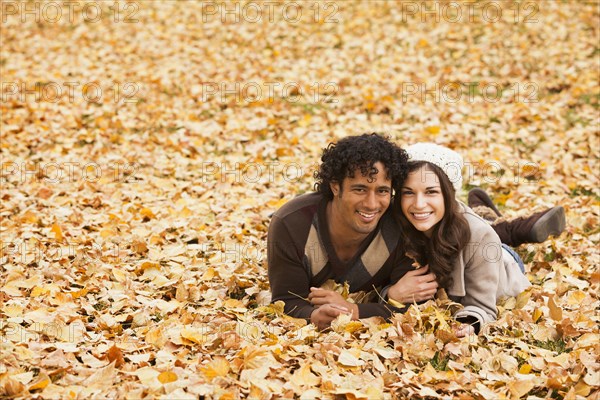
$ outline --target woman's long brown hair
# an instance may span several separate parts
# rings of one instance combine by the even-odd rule
[[[440,287],[448,288],[452,283],[451,274],[460,251],[466,247],[470,239],[470,228],[464,216],[459,211],[460,206],[455,197],[455,190],[447,175],[437,165],[424,161],[409,162],[408,173],[413,172],[423,167],[435,173],[439,180],[445,208],[444,216],[433,228],[431,239],[422,232],[417,230],[408,220],[401,210],[401,193],[396,193],[395,204],[395,218],[402,228],[401,232],[406,254],[415,259],[421,265],[429,265],[430,272],[434,273]]]

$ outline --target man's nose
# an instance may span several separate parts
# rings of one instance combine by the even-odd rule
[[[378,203],[377,202],[376,193],[373,191],[369,191],[366,198],[365,203],[366,206],[371,209],[375,209],[376,208]]]

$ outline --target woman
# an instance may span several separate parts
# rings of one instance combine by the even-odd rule
[[[455,193],[462,185],[462,157],[450,149],[430,143],[420,143],[406,148],[409,158],[409,172],[395,200],[396,219],[402,227],[403,239],[407,253],[421,265],[427,265],[414,274],[422,276],[428,270],[433,273],[439,286],[445,288],[449,297],[465,306],[454,316],[461,324],[455,332],[460,337],[477,332],[483,325],[496,319],[496,300],[503,296],[515,296],[530,285],[521,268],[522,262],[516,253],[503,245],[491,226],[464,204],[456,200]],[[396,301],[407,303],[406,294],[411,292],[410,286],[416,283],[414,275],[412,280],[403,278],[389,288],[387,297]]]

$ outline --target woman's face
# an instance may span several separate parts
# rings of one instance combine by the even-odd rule
[[[436,174],[424,165],[418,169],[408,174],[408,176],[403,185],[400,192],[401,208],[404,215],[415,228],[430,237],[434,226],[443,218],[445,211],[444,199],[439,179]]]

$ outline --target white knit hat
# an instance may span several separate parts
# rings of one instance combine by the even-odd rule
[[[405,148],[405,149],[409,156],[409,161],[427,161],[441,168],[446,174],[453,185],[457,193],[461,190],[463,182],[462,176],[463,160],[460,154],[446,147],[438,145],[434,143],[418,143]]]

